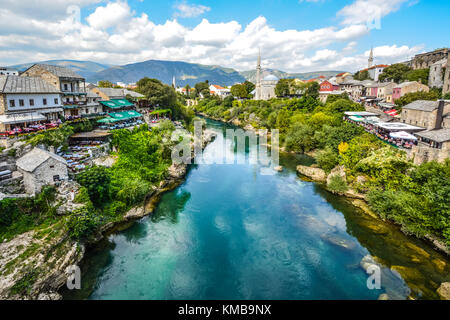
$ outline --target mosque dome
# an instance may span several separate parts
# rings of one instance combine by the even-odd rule
[[[279,80],[276,76],[272,75],[270,75],[266,76],[263,80],[264,81],[279,81]]]

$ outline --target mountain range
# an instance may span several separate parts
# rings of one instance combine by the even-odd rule
[[[252,82],[256,82],[256,70],[240,72],[230,68],[226,68],[218,66],[212,66],[176,61],[149,60],[147,61],[119,66],[104,64],[88,61],[64,60],[52,60],[40,62],[41,63],[60,66],[69,68],[86,78],[86,82],[96,83],[101,80],[108,80],[114,83],[120,82],[127,83],[134,83],[145,77],[155,78],[167,84],[172,84],[174,76],[178,87],[189,85],[192,86],[199,82],[207,80],[211,83],[223,86],[229,86],[237,83],[241,83],[247,80]],[[305,80],[316,78],[319,76],[333,77],[342,71],[325,71],[302,73],[288,73],[283,71],[272,69],[263,69],[263,76],[274,75],[279,78],[297,78]],[[35,63],[27,63],[9,67],[22,71],[26,70]]]

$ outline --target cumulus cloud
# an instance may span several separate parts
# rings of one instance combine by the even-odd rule
[[[344,24],[365,24],[370,23],[375,20],[380,19],[392,12],[397,11],[401,6],[403,4],[410,0],[357,0],[351,4],[346,6],[336,14],[343,19],[342,22]]]
[[[175,17],[190,18],[199,16],[211,10],[209,7],[202,5],[189,4],[185,1],[175,5],[176,12],[174,14]]]
[[[357,23],[306,30],[279,30],[270,25],[266,18],[262,16],[256,18],[245,26],[236,21],[230,21],[215,23],[205,19],[193,27],[187,27],[174,18],[159,24],[154,23],[146,13],[136,14],[124,0],[112,1],[101,3],[97,0],[51,0],[56,6],[55,13],[48,13],[59,17],[51,20],[37,16],[25,18],[28,14],[23,5],[11,0],[2,0],[16,3],[13,9],[7,6],[0,8],[0,64],[5,65],[54,59],[66,59],[89,60],[117,65],[143,61],[148,59],[169,60],[177,60],[230,67],[240,70],[247,70],[255,68],[258,49],[261,48],[264,68],[273,68],[294,72],[334,69],[354,71],[367,65],[368,50],[362,53],[357,51],[358,40],[371,32],[366,25]],[[388,44],[374,48],[376,63],[389,63],[405,60],[422,50],[419,46],[412,47]],[[84,21],[74,21],[72,16],[66,12],[67,4],[78,5],[96,5]],[[35,5],[37,1],[21,0],[30,5]]]

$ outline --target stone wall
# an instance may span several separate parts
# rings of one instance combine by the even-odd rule
[[[431,66],[429,75],[428,84],[430,88],[436,87],[437,88],[442,88],[443,86],[443,80],[444,74],[443,76],[444,66],[445,66],[447,61],[446,60],[442,60],[437,63]]]
[[[412,61],[411,65],[414,70],[419,69],[423,69],[431,67],[436,62],[445,58],[448,58],[450,51],[450,49],[446,48],[445,48],[422,54],[416,55]]]
[[[444,162],[446,158],[450,158],[450,142],[445,142],[442,149],[438,149],[429,147],[425,145],[419,143],[419,146],[414,146],[409,155],[409,158],[414,160],[414,164],[419,165],[428,162],[433,161]]]
[[[24,75],[22,76],[39,77],[53,86],[59,90],[61,90],[61,87],[59,78],[40,66],[39,65],[35,65],[21,75]]]
[[[443,93],[444,95],[450,92],[450,54],[449,54],[447,62],[446,72],[445,72],[443,88]]]
[[[429,130],[435,129],[436,124],[437,110],[431,112],[427,112],[418,110],[403,109],[401,116],[401,120],[402,122],[410,125],[423,127]]]

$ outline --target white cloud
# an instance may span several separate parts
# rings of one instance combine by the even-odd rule
[[[126,2],[119,1],[117,2],[112,2],[108,3],[105,7],[99,7],[86,19],[91,27],[102,29],[106,29],[115,26],[120,26],[126,19],[130,18],[132,14],[128,5]]]
[[[208,7],[203,5],[199,5],[189,4],[185,1],[177,4],[173,7],[177,10],[176,11],[174,15],[175,17],[190,18],[199,16],[211,10],[212,9]]]
[[[400,8],[402,4],[410,0],[357,0],[351,4],[346,6],[336,14],[343,19],[342,24],[365,24],[370,23],[377,19],[380,19],[392,12],[396,11]]]
[[[242,25],[236,21],[214,23],[204,18],[197,26],[189,27],[182,24],[176,19],[168,20],[161,24],[153,23],[147,14],[136,15],[125,0],[112,1],[98,5],[84,21],[74,21],[66,12],[61,0],[56,0],[53,15],[60,17],[55,19],[39,18],[40,14],[27,18],[28,12],[24,5],[15,4],[13,10],[8,6],[0,8],[0,65],[7,65],[53,59],[68,59],[89,60],[112,64],[126,64],[150,59],[167,60],[178,60],[196,63],[220,65],[246,71],[255,67],[259,47],[263,55],[263,67],[280,69],[290,72],[304,72],[308,71],[334,69],[355,71],[367,65],[368,50],[364,52],[357,51],[357,44],[359,39],[369,34],[370,30],[363,24],[350,24],[339,27],[331,26],[308,30],[279,30],[270,25],[265,17],[257,17],[247,25]],[[376,63],[390,63],[407,59],[424,49],[418,46],[412,47],[387,44],[374,48]],[[93,5],[99,0],[66,0],[70,4]],[[38,1],[21,0],[31,6]],[[40,0],[49,2],[55,0]]]

